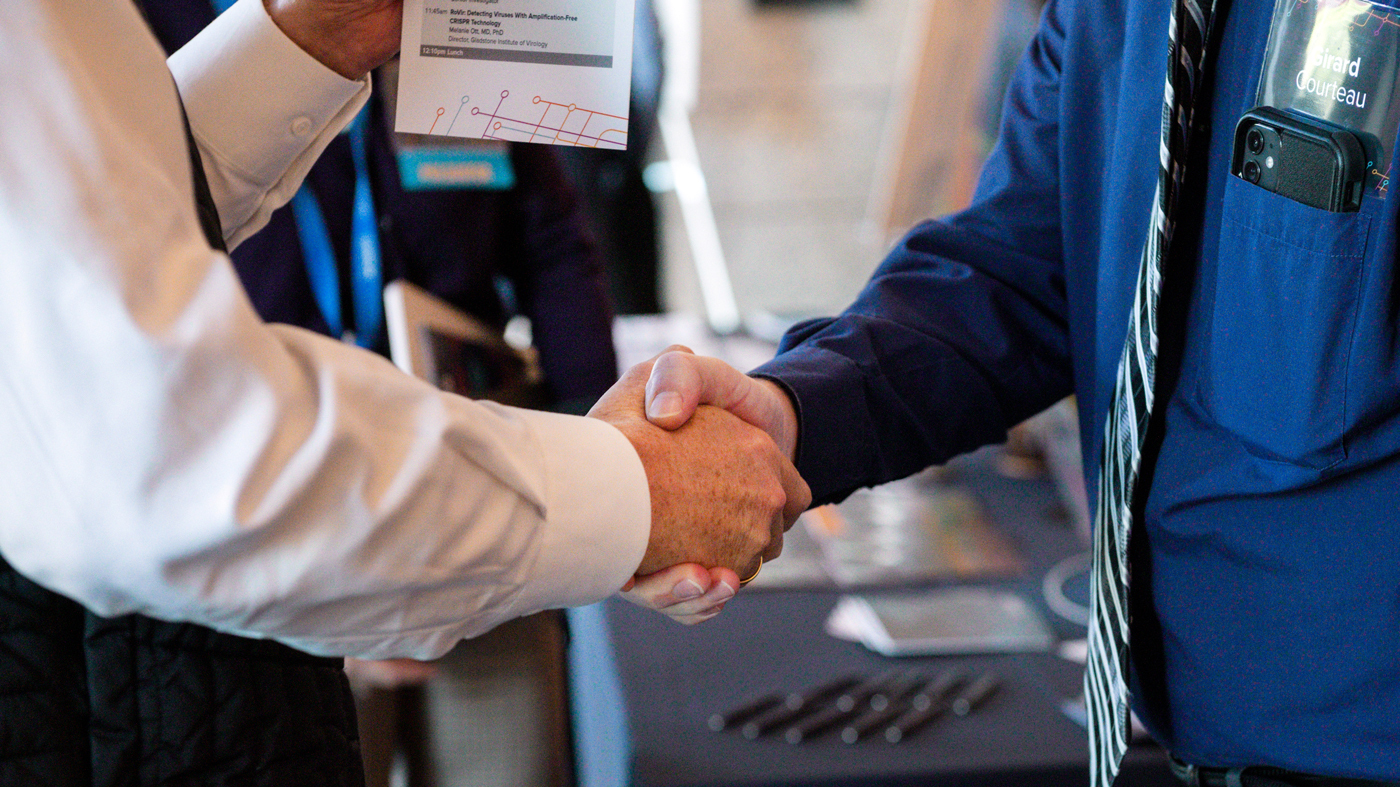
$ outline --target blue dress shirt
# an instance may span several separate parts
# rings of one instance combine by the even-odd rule
[[[1186,761],[1213,766],[1273,765],[1312,773],[1400,780],[1400,417],[1400,294],[1394,286],[1396,203],[1367,195],[1358,213],[1333,214],[1289,201],[1228,175],[1235,122],[1253,106],[1273,7],[1267,0],[1234,0],[1223,25],[1210,96],[1209,124],[1196,147],[1174,256],[1166,269],[1156,438],[1149,447],[1133,568],[1135,706],[1161,742]],[[1094,483],[1115,367],[1122,347],[1156,177],[1169,0],[1052,0],[1007,93],[1000,138],[982,173],[971,208],[915,228],[897,245],[843,315],[794,327],[777,358],[755,372],[782,382],[793,394],[802,418],[798,466],[821,503],[1003,438],[1005,429],[1072,392],[1079,400],[1087,477]]]

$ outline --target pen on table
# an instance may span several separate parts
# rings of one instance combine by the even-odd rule
[[[742,723],[747,720],[779,704],[784,698],[783,693],[775,691],[723,713],[712,714],[707,721],[709,729],[718,732]]]
[[[897,678],[871,695],[869,699],[869,707],[875,711],[882,711],[888,708],[892,703],[912,694],[928,682],[930,678],[926,673],[918,669],[910,669],[905,671]]]
[[[857,683],[859,679],[854,676],[846,676],[804,691],[788,694],[781,704],[765,711],[745,722],[741,728],[741,733],[745,738],[754,739],[782,725],[789,724],[813,711],[821,701]]]
[[[790,726],[784,733],[784,739],[791,744],[796,744],[816,736],[835,726],[858,711],[857,706],[869,696],[900,675],[900,670],[892,668],[863,681],[849,688],[838,696],[832,706],[824,708]]]
[[[901,670],[896,668],[884,671],[846,690],[837,697],[834,704],[839,709],[843,711],[850,711],[855,709],[858,704],[889,684],[901,675]]]
[[[874,730],[879,728],[909,712],[911,705],[916,711],[928,708],[935,699],[942,696],[966,679],[962,670],[949,670],[942,673],[926,686],[919,688],[922,681],[910,685],[913,693],[906,689],[904,695],[893,695],[884,710],[873,710],[856,719],[842,730],[841,739],[848,744],[854,744]]]
[[[851,715],[851,711],[843,710],[834,706],[830,706],[823,709],[787,728],[783,736],[786,741],[791,744],[797,744],[814,737],[839,724]]]
[[[1000,679],[995,673],[987,672],[962,691],[960,695],[951,702],[951,709],[957,716],[965,716],[982,704],[1001,687]]]
[[[912,709],[903,714],[887,727],[884,732],[884,738],[890,743],[897,743],[905,737],[941,716],[949,709],[950,702],[943,700],[939,700],[921,709]]]
[[[962,685],[968,677],[964,669],[952,669],[941,674],[933,681],[910,696],[908,705],[915,710],[924,710],[930,707],[943,698],[953,690]]]
[[[884,737],[890,743],[896,743],[950,710],[959,715],[965,715],[974,707],[991,695],[999,685],[999,679],[992,673],[984,673],[960,692],[956,698],[949,700],[945,697],[935,698],[922,708],[916,707],[900,717],[885,729]]]
[[[943,674],[933,683],[910,698],[909,707],[904,713],[897,716],[884,730],[884,738],[891,743],[896,743],[904,737],[946,712],[950,704],[947,696],[966,681],[966,674],[961,670]]]

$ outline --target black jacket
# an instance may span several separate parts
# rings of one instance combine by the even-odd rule
[[[166,623],[135,615],[104,619],[26,579],[0,559],[0,785],[19,787],[363,787],[363,775],[353,705],[340,660],[312,657],[273,642],[239,638],[189,624]]]

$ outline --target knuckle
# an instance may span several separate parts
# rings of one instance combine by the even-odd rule
[[[762,530],[754,529],[750,535],[750,554],[755,556],[763,553],[768,549],[772,538],[771,531],[765,522]]]
[[[739,444],[749,453],[760,456],[766,456],[771,442],[766,433],[757,427],[739,419],[735,420],[735,428],[739,433]]]
[[[765,513],[771,514],[783,511],[788,503],[788,495],[782,485],[776,479],[770,478],[760,488],[758,494],[758,501]]]
[[[780,512],[784,510],[787,504],[787,496],[781,487],[769,488],[765,501],[768,510],[774,512]]]

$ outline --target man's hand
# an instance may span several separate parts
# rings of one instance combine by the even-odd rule
[[[674,566],[648,576],[639,578],[624,588],[623,597],[635,604],[662,612],[680,623],[691,625],[706,621],[720,613],[726,604],[736,593],[740,584],[739,576],[727,568],[708,569],[693,563]]]
[[[646,411],[650,422],[667,429],[675,429],[686,423],[699,405],[711,405],[725,410],[768,433],[790,461],[794,458],[799,428],[795,409],[787,393],[772,381],[750,377],[718,359],[696,356],[684,347],[674,347],[656,358],[647,385]]]
[[[749,576],[758,568],[760,558],[775,558],[781,551],[783,533],[810,502],[810,490],[770,438],[762,431],[715,407],[700,407],[687,425],[670,432],[647,422],[643,409],[645,387],[653,362],[647,362],[630,369],[588,414],[618,428],[633,443],[646,471],[651,495],[652,529],[646,553],[636,572],[640,578],[682,563],[693,563]]]
[[[399,50],[402,19],[402,0],[263,0],[268,13],[284,34],[309,54],[335,72],[350,80],[357,80],[392,57]]]
[[[353,684],[386,689],[395,689],[404,687],[421,685],[429,681],[437,673],[437,665],[433,662],[405,658],[382,660],[363,660],[352,658],[346,658],[344,664],[345,671]]]

